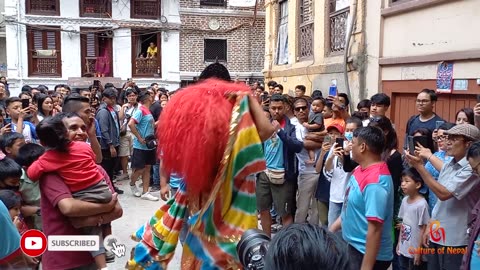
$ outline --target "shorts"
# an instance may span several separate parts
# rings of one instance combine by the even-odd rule
[[[121,157],[127,157],[132,155],[133,153],[133,136],[131,132],[132,131],[127,131],[126,135],[124,136],[120,136],[120,143],[118,156]]]
[[[72,192],[72,197],[79,200],[96,203],[107,203],[111,201],[112,199],[112,192],[108,186],[105,180],[101,180],[100,182],[84,189],[76,192]]]
[[[150,165],[152,166],[156,164],[156,151],[155,149],[151,150],[148,150],[136,149],[134,147],[133,152],[131,159],[131,168],[134,169],[144,169],[146,165]]]
[[[295,196],[295,190],[294,183],[290,181],[286,181],[281,185],[272,184],[269,180],[265,172],[262,172],[257,175],[256,187],[257,209],[260,212],[270,210],[273,202],[275,210],[280,217],[291,215],[293,211]]]

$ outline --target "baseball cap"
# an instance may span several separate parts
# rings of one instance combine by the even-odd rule
[[[338,124],[333,124],[327,127],[327,131],[330,131],[332,129],[336,129],[342,134],[344,134],[344,127]]]
[[[473,141],[475,141],[480,140],[480,133],[479,129],[475,126],[470,124],[459,124],[444,132],[445,135],[460,135],[465,137]]]

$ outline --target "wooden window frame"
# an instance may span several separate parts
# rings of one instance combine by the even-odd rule
[[[312,21],[304,21],[303,14],[304,7],[303,6],[303,0],[299,0],[297,5],[298,11],[298,18],[296,27],[297,29],[297,38],[296,43],[297,41],[296,60],[301,61],[311,60],[314,58],[315,48],[314,40],[315,38],[315,2],[316,1],[312,0],[311,4],[312,14]],[[312,54],[307,56],[302,56],[302,28],[308,29],[307,28],[311,27],[312,41],[312,49],[311,47]]]
[[[327,1],[326,4],[325,11],[326,9],[325,24],[325,56],[328,57],[333,57],[341,55],[345,54],[344,53],[347,48],[343,48],[345,49],[341,51],[332,51],[331,48],[332,44],[331,43],[331,19],[332,17],[343,13],[347,11],[349,12],[350,8],[348,7],[335,11],[331,11],[330,1]],[[346,25],[346,33],[344,34],[349,34],[347,33],[348,27],[348,25]],[[346,23],[348,23],[348,19],[347,17]],[[350,14],[346,15],[349,16]]]
[[[62,68],[61,47],[61,27],[48,27],[53,30],[37,30],[27,26],[27,38],[28,60],[28,77],[62,77]],[[35,71],[33,67],[33,63],[34,55],[33,57],[34,43],[34,36],[33,31],[42,31],[43,36],[45,31],[55,31],[55,48],[56,52],[57,68],[56,73],[43,74]]]
[[[80,17],[86,17],[105,18],[110,18],[112,15],[112,1],[110,0],[102,0],[107,2],[107,10],[106,14],[94,13],[85,13],[84,10],[84,0],[79,0],[80,10]]]
[[[162,1],[160,0],[130,0],[130,7],[131,15],[130,13],[131,18],[138,19],[151,19],[155,20],[160,18],[161,16],[161,9]],[[135,14],[134,9],[135,11],[135,2],[137,1],[141,1],[156,2],[158,3],[158,7],[157,14],[156,16],[148,16]]]
[[[32,10],[31,7],[31,2],[36,0],[26,0],[25,2],[26,14],[33,15],[42,15],[59,16],[60,14],[60,0],[55,0],[55,2],[56,10],[51,12],[45,11],[40,11]]]
[[[87,73],[84,69],[87,63],[87,38],[87,34],[81,34],[81,76],[84,77],[88,77],[90,76],[85,76],[85,74],[91,74]],[[111,31],[111,29],[105,28],[85,28],[81,27],[81,31],[84,32],[88,32],[90,31],[95,32],[95,39],[97,39],[95,43],[95,57],[99,57],[100,51],[98,40],[98,36],[100,33],[99,31],[105,30],[106,31]],[[110,44],[109,52],[110,64],[110,70],[111,76],[108,77],[113,77],[113,41],[111,41]],[[90,70],[92,76],[94,76],[97,72],[98,71],[92,72]]]
[[[131,55],[132,63],[132,77],[135,78],[153,78],[159,76],[161,79],[162,75],[162,53],[161,46],[162,36],[162,32],[156,33],[157,37],[157,44],[156,42],[157,48],[157,63],[160,70],[160,72],[158,73],[147,74],[137,73],[136,70],[136,65],[137,53],[134,53],[136,46],[137,41],[140,35],[145,34],[143,33],[148,33],[148,30],[142,30],[132,29],[131,32],[131,45],[132,57]]]
[[[206,38],[205,38],[204,41],[204,62],[208,63],[217,61],[217,59],[206,59],[206,46],[208,41],[213,40],[222,41],[224,42],[225,50],[225,59],[218,59],[218,62],[228,62],[228,43],[227,39]]]

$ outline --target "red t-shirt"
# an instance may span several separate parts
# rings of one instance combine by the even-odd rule
[[[45,174],[40,183],[42,218],[43,231],[47,237],[50,235],[85,235],[81,229],[77,229],[72,226],[68,217],[64,216],[57,207],[59,202],[64,199],[72,198],[71,192],[61,177],[56,174]],[[54,270],[62,270],[75,268],[92,264],[94,261],[89,251],[47,251],[42,255],[42,265],[43,269]],[[109,180],[108,176],[102,167],[98,166],[99,173],[106,179],[112,193],[114,192]]]
[[[56,150],[50,150],[46,152],[28,168],[27,173],[28,177],[33,181],[38,181],[44,173],[53,172],[58,173],[68,186],[71,192],[75,192],[83,190],[100,182],[104,177],[99,171],[95,162],[95,155],[90,146],[86,142],[72,141],[68,147],[68,153],[64,153]]]

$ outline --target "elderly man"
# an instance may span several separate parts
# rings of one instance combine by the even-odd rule
[[[480,132],[477,127],[469,124],[460,124],[443,133],[447,135],[447,155],[454,157],[450,162],[444,164],[441,171],[437,182],[425,168],[422,159],[417,156],[406,154],[407,160],[420,174],[428,188],[437,196],[438,200],[432,211],[432,215],[431,222],[424,236],[424,243],[436,251],[427,256],[428,262],[428,269],[443,269],[447,270],[459,269],[462,259],[463,253],[453,254],[444,250],[457,250],[466,248],[468,241],[468,226],[471,219],[471,211],[480,197],[480,179],[478,175],[474,173],[466,157],[467,151],[472,144],[480,139]],[[418,151],[414,152],[418,155]]]

